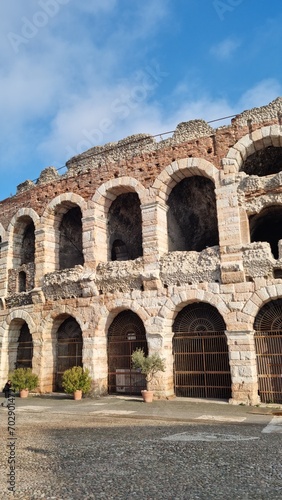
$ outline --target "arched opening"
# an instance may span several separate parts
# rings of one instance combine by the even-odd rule
[[[24,271],[20,271],[18,277],[18,291],[19,293],[24,292],[26,292],[26,273]]]
[[[16,364],[15,368],[32,368],[33,349],[33,345],[32,336],[28,327],[27,323],[24,323],[21,328],[18,340],[17,356],[16,360]]]
[[[174,379],[176,396],[189,397],[206,398],[227,399],[231,397],[231,378],[228,351],[227,341],[225,333],[225,323],[217,309],[210,305],[205,303],[193,303],[185,307],[178,314],[174,322],[173,329]]]
[[[282,404],[282,380],[281,376],[282,372],[282,299],[277,299],[269,302],[262,307],[256,316],[254,324],[255,336],[255,342],[258,378],[259,394],[261,402],[266,403],[273,403]]]
[[[247,158],[243,163],[240,169],[242,171],[249,175],[254,175],[262,177],[265,176],[278,173],[282,170],[282,148],[280,147],[269,146],[269,147],[256,151]]]
[[[279,258],[278,242],[282,237],[282,206],[271,206],[264,209],[258,214],[251,216],[249,220],[251,241],[252,242],[264,241],[270,243],[271,251],[275,259]]]
[[[75,366],[82,366],[82,345],[83,347],[82,333],[81,329],[77,321],[73,317],[69,317],[59,326],[57,334],[57,365],[55,385],[55,389],[58,391],[62,391],[62,376],[64,371]]]
[[[216,207],[216,202],[213,182],[209,179],[199,176],[192,176],[184,179],[177,184],[170,193],[168,200],[168,235],[169,251],[201,251],[207,247],[215,246],[219,244],[218,226]]]
[[[33,262],[34,262],[35,254],[35,227],[33,221],[31,221],[25,228],[24,232],[23,233],[21,249],[20,256],[21,254],[21,260],[20,264],[27,264]]]
[[[111,256],[112,260],[133,260],[143,255],[142,240],[142,221],[140,203],[137,193],[130,193],[132,192],[119,195],[110,206],[108,216],[108,235],[111,252]]]
[[[18,218],[15,223],[13,234],[13,269],[16,269],[22,265],[27,265],[31,270],[34,265],[35,255],[35,228],[34,223],[30,216],[25,215]]]
[[[134,351],[138,348],[142,348],[147,356],[148,350],[145,329],[143,323],[139,316],[130,310],[126,310],[118,314],[110,326],[108,332],[108,387],[109,393],[140,394],[141,389],[146,389],[146,381],[143,375],[138,371],[132,369],[131,356]]]
[[[71,268],[77,265],[83,265],[84,261],[82,239],[82,215],[80,207],[73,207],[63,215],[59,227],[59,267],[61,270]]]

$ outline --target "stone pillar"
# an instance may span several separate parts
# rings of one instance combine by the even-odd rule
[[[108,390],[108,372],[107,349],[107,339],[104,333],[103,335],[97,335],[90,337],[83,337],[83,367],[89,369],[91,377],[93,381],[91,394],[95,396],[99,396],[107,394]],[[96,330],[96,334],[98,333]]]
[[[167,222],[167,213],[168,207],[162,203],[158,202],[154,202],[141,205],[142,215],[143,250],[144,269],[143,282],[144,290],[156,289],[161,288],[161,283],[159,279],[159,257],[168,251]]]
[[[7,380],[9,368],[8,367],[8,342],[7,338],[4,338],[0,344],[0,378],[1,390]]]
[[[54,391],[56,369],[56,365],[57,361],[56,357],[57,351],[57,338],[48,338],[44,340],[42,346],[42,351],[37,353],[41,357],[40,364],[41,362],[40,373],[40,389],[42,393],[50,392]]]
[[[220,173],[220,185],[216,188],[217,211],[221,260],[221,275],[222,283],[234,283],[243,282],[245,279],[243,265],[242,254],[240,247],[242,243],[241,232],[241,216],[239,208],[237,190],[238,184],[235,177],[238,168],[232,160],[224,159],[222,161],[223,169]]]
[[[240,404],[255,405],[259,403],[260,401],[258,394],[258,384],[256,356],[254,337],[254,332],[250,331],[242,332],[226,332],[228,341],[230,366],[232,385],[232,397],[229,402],[232,404]]]
[[[7,295],[8,279],[8,256],[9,252],[12,252],[11,248],[9,251],[8,241],[4,241],[6,242],[1,242],[0,247],[0,297],[4,297]]]
[[[93,215],[93,209],[88,211],[90,212],[90,213],[85,215],[82,220],[83,230],[82,236],[83,238],[83,251],[85,264],[88,266],[94,263],[95,259],[94,258],[94,251],[93,238],[94,240],[93,234],[95,217]]]

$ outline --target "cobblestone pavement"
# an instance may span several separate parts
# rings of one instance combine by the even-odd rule
[[[253,409],[245,407],[233,408],[228,405],[186,404],[186,421],[179,421],[184,402],[176,403],[174,412],[170,410],[172,402],[157,402],[152,405],[146,405],[137,400],[106,398],[96,401],[84,400],[80,402],[42,398],[30,398],[24,401],[16,400],[16,495],[9,494],[7,480],[9,449],[5,446],[9,442],[7,426],[8,409],[1,408],[0,417],[1,442],[0,471],[1,498],[63,500],[81,499],[132,500],[190,499],[195,500],[232,499],[277,500],[282,498],[282,429],[277,427],[272,432],[264,430],[273,420],[272,410],[259,408]]]

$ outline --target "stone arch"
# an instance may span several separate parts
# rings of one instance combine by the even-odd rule
[[[139,315],[134,312],[130,309],[124,309],[117,314],[109,326],[107,337],[108,342],[107,346],[108,358],[108,389],[110,393],[116,393],[139,394],[141,389],[146,389],[146,381],[144,376],[139,372],[132,369],[131,356],[134,351],[139,348],[143,349],[146,355],[148,354],[148,347],[145,326]]]
[[[271,125],[256,130],[250,134],[247,134],[237,141],[229,150],[226,157],[223,161],[229,169],[228,163],[232,163],[237,173],[241,169],[243,164],[248,157],[259,151],[270,147],[277,148],[282,148],[282,133],[280,125]]]
[[[214,182],[215,186],[218,186],[219,174],[218,169],[210,162],[204,159],[198,158],[188,158],[179,160],[173,162],[162,171],[153,183],[153,188],[156,192],[156,196],[160,199],[166,202],[170,193],[176,184],[180,181],[188,177],[197,176],[202,176],[207,178]]]
[[[31,316],[24,310],[17,309],[12,312],[8,314],[1,328],[2,344],[1,363],[3,372],[12,371],[15,367],[17,359],[18,347],[19,342],[20,330],[25,323],[28,328],[33,341],[36,340],[37,335],[36,326]]]
[[[166,337],[172,338],[172,327],[175,319],[177,315],[185,306],[195,302],[201,302],[209,304],[215,308],[222,317],[226,325],[226,329],[228,330],[228,316],[230,311],[227,305],[221,297],[210,292],[202,290],[187,290],[175,295],[171,298],[168,298],[165,303],[160,312],[160,316],[166,318]]]
[[[9,252],[7,268],[16,268],[25,263],[26,260],[34,263],[36,252],[36,243],[35,232],[39,225],[40,219],[37,213],[32,208],[20,208],[10,221],[7,231],[7,236],[9,248],[13,250]],[[29,240],[32,239],[34,247],[28,258],[21,253],[23,252],[22,245],[25,235],[27,238],[27,247],[30,247]],[[29,229],[29,236],[24,234]]]
[[[124,255],[123,259],[127,260],[126,255],[131,259],[142,255],[142,204],[146,201],[147,191],[140,182],[133,178],[126,176],[115,179],[112,179],[100,186],[97,190],[92,199],[95,223],[93,236],[94,242],[94,253],[97,260],[104,262],[112,259],[113,253],[112,254],[113,246],[119,239],[121,243],[119,247],[123,250],[119,253]],[[131,232],[127,233],[124,226],[118,222],[127,217],[126,210],[124,211],[122,207],[126,207],[126,203],[135,208],[134,212],[137,218],[137,224],[133,225],[134,235],[134,239]],[[112,217],[112,224],[108,227],[109,217]],[[139,243],[132,246],[133,240]],[[120,196],[120,207],[118,204]],[[122,217],[121,212],[124,212]]]
[[[73,267],[76,265],[83,265],[84,261],[84,252],[86,240],[86,232],[84,229],[84,215],[87,209],[87,202],[80,196],[73,193],[65,193],[58,196],[51,201],[46,208],[42,216],[42,225],[44,232],[44,254],[43,258],[44,274],[66,268],[66,266]]]
[[[271,285],[263,287],[255,291],[248,300],[245,305],[242,311],[244,314],[248,315],[249,319],[250,330],[253,331],[254,323],[256,316],[261,308],[267,303],[274,300],[279,299],[282,295],[282,287],[281,283],[276,285]]]
[[[206,160],[199,158],[188,158],[176,161],[164,169],[154,182],[153,187],[156,193],[156,197],[161,205],[165,205],[167,212],[164,222],[165,226],[163,230],[166,240],[167,251],[201,251],[207,247],[215,246],[219,246],[219,238],[217,214],[215,186],[219,186],[219,172],[214,165]]]
[[[206,302],[193,302],[183,307],[178,313],[173,324],[173,332],[174,374],[175,390],[176,396],[190,397],[229,399],[231,395],[231,378],[227,340],[225,331],[226,327],[226,323],[217,308]]]

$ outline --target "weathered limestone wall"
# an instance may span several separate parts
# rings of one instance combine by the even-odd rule
[[[0,263],[0,335],[1,351],[0,380],[4,381],[14,361],[20,327],[27,322],[34,343],[33,368],[40,377],[40,390],[44,392],[53,390],[57,359],[56,335],[60,324],[70,315],[80,324],[83,338],[83,364],[89,368],[94,381],[94,393],[106,394],[108,381],[107,332],[114,318],[123,310],[135,311],[144,324],[149,352],[159,352],[166,360],[166,371],[158,377],[155,388],[160,397],[174,395],[172,338],[174,321],[179,311],[192,302],[208,303],[215,307],[225,322],[232,382],[232,403],[258,404],[259,400],[254,331],[254,320],[261,307],[269,301],[282,297],[282,244],[278,241],[279,255],[275,260],[268,242],[250,241],[250,217],[271,205],[281,205],[282,171],[267,176],[248,175],[243,170],[244,162],[250,155],[269,147],[282,149],[282,99],[278,98],[267,106],[245,112],[235,118],[229,126],[213,129],[201,119],[179,124],[172,138],[159,142],[147,135],[134,136],[115,143],[91,149],[67,162],[67,173],[61,176],[51,167],[43,170],[36,185],[27,180],[19,186],[17,195],[0,202],[0,225],[1,246]],[[201,251],[189,251],[176,248],[182,238],[177,238],[175,251],[169,251],[169,234],[174,236],[178,233],[175,227],[182,215],[177,206],[177,197],[170,196],[176,186],[194,176],[205,178],[203,185],[214,188],[215,205],[210,195],[201,197],[197,187],[192,204],[199,204],[199,210],[190,210],[180,229],[187,228],[186,238],[196,230],[202,230],[194,241],[201,241],[208,226],[211,207],[217,217],[218,245],[208,243]],[[61,222],[73,208],[81,217],[75,231],[80,231],[78,249],[82,246],[83,260],[69,269],[60,269]],[[136,247],[141,255],[132,260],[111,260],[111,235],[118,240],[125,236],[130,244],[140,237]],[[34,223],[35,247],[34,263],[20,264],[19,249],[25,228]],[[140,218],[135,209],[134,227],[128,235],[126,220],[130,216],[130,207],[122,205],[121,199],[140,201]],[[18,292],[19,271],[26,271],[26,292]],[[171,199],[175,208],[173,221],[169,214]],[[185,190],[179,190],[185,211]],[[187,182],[192,190],[201,183]],[[207,220],[196,223],[204,215]]]

